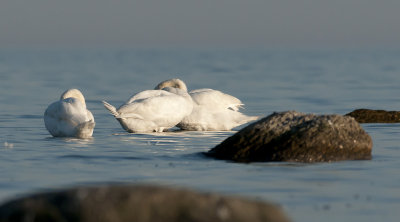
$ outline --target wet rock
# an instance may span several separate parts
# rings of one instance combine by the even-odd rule
[[[400,111],[391,111],[379,110],[361,109],[357,109],[345,115],[355,118],[356,121],[360,123],[399,123],[400,121]]]
[[[70,221],[101,222],[105,221],[120,222],[132,221],[139,222],[161,221],[166,222],[181,222],[193,221],[197,222],[222,221],[259,221],[284,222],[289,221],[279,207],[268,203],[232,197],[226,197],[215,194],[193,192],[193,191],[156,186],[134,185],[117,186],[86,187],[77,188],[33,195],[6,203],[0,206],[0,221],[16,222],[21,221],[48,221],[59,222]]]
[[[275,113],[252,124],[244,128],[209,151],[206,155],[219,159],[230,160],[238,162],[273,161],[306,162],[324,162],[346,160],[362,160],[371,158],[372,142],[371,138],[353,118],[348,116],[334,115],[322,115],[306,114],[293,111]]]

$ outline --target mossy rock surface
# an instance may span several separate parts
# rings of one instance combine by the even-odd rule
[[[391,111],[379,110],[361,109],[357,109],[345,115],[355,118],[356,121],[360,123],[400,123],[400,111]]]
[[[372,143],[372,139],[352,117],[339,115],[322,115],[306,114],[294,111],[274,113],[244,128],[209,151],[206,155],[219,159],[241,162],[277,161],[300,162],[325,162],[347,160],[360,160],[371,159]]]

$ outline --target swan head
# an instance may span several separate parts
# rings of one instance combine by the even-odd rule
[[[158,84],[155,88],[157,90],[159,90],[167,87],[171,87],[180,89],[186,92],[187,92],[187,87],[185,83],[182,80],[178,79],[174,78],[176,79],[172,79],[166,80]]]
[[[63,100],[69,98],[74,98],[78,100],[83,104],[86,106],[85,99],[82,93],[77,89],[69,89],[67,90],[61,95],[60,100]]]

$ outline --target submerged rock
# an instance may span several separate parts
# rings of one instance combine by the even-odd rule
[[[135,185],[126,185],[124,186],[113,186],[85,187],[33,195],[6,203],[0,206],[0,221],[16,222],[21,221],[48,221],[59,222],[69,221],[100,222],[104,221],[121,222],[131,221],[140,222],[160,221],[165,222],[181,222],[194,221],[198,222],[221,221],[257,221],[284,222],[288,221],[287,217],[283,214],[280,208],[274,205],[258,201],[254,201],[231,197],[226,197],[215,194],[199,193],[187,190],[155,186]]]
[[[293,111],[275,113],[256,122],[244,128],[209,151],[206,155],[219,159],[230,160],[240,162],[271,161],[312,162],[321,162],[347,160],[362,160],[371,158],[372,143],[372,139],[352,117],[337,115],[322,115],[306,114]]]
[[[360,123],[399,123],[400,121],[400,111],[391,111],[379,110],[361,109],[357,109],[345,115],[355,118],[356,121]]]

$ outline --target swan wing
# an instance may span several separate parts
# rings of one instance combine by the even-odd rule
[[[205,106],[195,106],[191,114],[187,116],[179,123],[178,127],[185,130],[206,131],[213,131],[230,130],[233,128],[257,119],[258,117],[247,116],[239,112],[228,109],[222,109],[210,111],[209,107]]]
[[[132,103],[136,101],[150,98],[154,97],[163,96],[171,95],[172,93],[162,90],[147,90],[140,92],[130,97],[125,104]]]
[[[112,115],[114,115],[124,129],[129,132],[154,132],[152,131],[160,132],[166,129],[173,127],[180,122],[183,118],[191,113],[193,107],[193,103],[190,97],[186,92],[184,96],[180,91],[179,95],[165,90],[147,90],[142,92],[141,92],[134,95],[117,109],[113,106],[104,101],[103,102],[105,108],[109,110]]]
[[[178,123],[185,115],[189,115],[192,109],[191,104],[184,97],[173,94],[164,95],[151,97],[146,99],[135,100],[134,102],[123,105],[118,109],[119,117],[124,118],[135,117],[139,116],[143,119],[150,120],[154,122],[158,125],[170,125],[174,122]]]
[[[214,109],[216,108],[233,109],[231,110],[237,111],[243,106],[242,102],[237,98],[228,94],[222,92],[218,90],[210,89],[196,89],[198,90],[194,90],[189,93],[195,103],[199,105],[209,106],[209,107]]]

